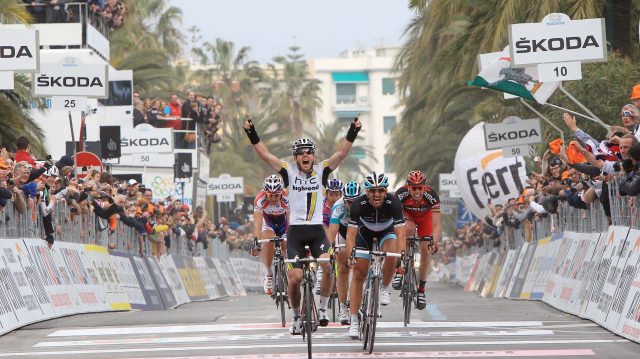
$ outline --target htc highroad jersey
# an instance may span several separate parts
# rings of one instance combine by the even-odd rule
[[[290,225],[322,225],[323,221],[323,210],[328,179],[329,174],[333,171],[328,167],[328,161],[325,160],[318,164],[314,164],[311,173],[304,173],[299,170],[297,164],[283,161],[281,169],[279,172],[284,181],[284,186],[288,188],[288,195],[290,210]]]

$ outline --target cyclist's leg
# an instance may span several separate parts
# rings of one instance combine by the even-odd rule
[[[272,265],[275,248],[273,243],[263,243],[261,249],[262,257],[262,261],[269,275],[272,275]],[[269,239],[275,236],[274,230],[270,227],[266,227],[263,225],[262,231],[261,235],[262,239]]]
[[[385,257],[382,269],[383,273],[383,277],[382,282],[383,287],[388,290],[390,284],[394,274],[396,266],[397,257]],[[396,252],[397,238],[392,228],[390,231],[385,232],[382,237],[380,244],[381,250],[387,252]]]
[[[349,288],[351,323],[355,320],[357,321],[357,315],[361,304],[363,284],[367,277],[368,273],[370,256],[367,253],[366,255],[356,254],[356,262],[352,269],[352,276]],[[362,228],[359,228],[356,238],[355,249],[370,250],[372,243],[371,238],[366,239],[362,237],[361,232]]]
[[[299,317],[300,315],[301,292],[300,288],[303,278],[302,264],[288,263],[288,291],[289,301],[294,317]],[[301,258],[306,256],[304,248],[305,244],[304,239],[304,228],[296,228],[304,226],[289,226],[288,233],[288,241],[287,258],[293,259],[297,256]]]
[[[348,284],[349,278],[349,268],[347,265],[347,260],[350,258],[345,248],[343,248],[336,254],[337,260],[337,283],[336,287],[340,304],[345,304],[347,299]],[[345,243],[345,239],[338,233],[337,239],[337,243],[341,244]]]
[[[402,280],[403,274],[406,269],[401,267],[403,264],[401,260],[396,260],[396,274],[393,280],[393,288],[400,291]],[[415,231],[416,225],[412,218],[405,214],[405,223],[406,237],[413,236]],[[402,253],[402,251],[407,251],[407,243],[406,239],[402,240],[401,239],[397,239],[396,251],[399,253]]]
[[[428,276],[428,272],[430,264],[430,258],[431,254],[429,252],[429,242],[421,241],[420,244],[420,250],[421,256],[420,260],[419,279],[421,283],[421,287],[424,287],[424,282],[426,282]],[[431,216],[424,216],[424,218],[417,223],[418,229],[418,236],[421,237],[430,236],[432,233],[432,227]]]
[[[327,258],[330,256],[331,246],[323,227],[319,226],[309,226],[308,233],[312,238],[313,241],[310,247],[312,255],[317,258]],[[333,285],[333,278],[329,262],[319,263],[322,268],[322,279],[320,289],[319,309],[326,309],[328,301]]]

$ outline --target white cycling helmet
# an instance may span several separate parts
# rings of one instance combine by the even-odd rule
[[[373,171],[371,174],[367,175],[365,179],[364,184],[365,189],[375,188],[380,187],[388,187],[389,183],[388,182],[388,178],[384,173],[380,172]]]
[[[295,141],[292,147],[293,156],[298,149],[308,148],[309,149],[315,150],[316,147],[314,141],[310,138],[300,138]]]
[[[278,175],[272,174],[265,179],[263,183],[263,187],[264,191],[268,192],[273,193],[281,192],[283,189],[283,184],[281,179]]]

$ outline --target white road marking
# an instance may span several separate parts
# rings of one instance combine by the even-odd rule
[[[267,341],[297,339],[288,333],[275,334],[240,335],[228,336],[205,336],[150,338],[120,339],[92,340],[56,341],[40,342],[33,346],[38,348],[51,347],[98,346],[105,345],[119,345],[152,344],[208,342],[224,342],[243,341],[260,342]],[[555,333],[550,330],[517,330],[513,331],[505,330],[497,331],[461,331],[420,333],[414,332],[380,332],[376,333],[376,339],[391,338],[415,339],[422,338],[455,337],[475,337],[516,336],[535,336],[552,335]],[[314,333],[313,340],[346,339],[347,335],[345,331],[330,333],[326,332],[322,333]]]
[[[74,355],[85,354],[120,353],[177,351],[181,352],[199,350],[236,350],[259,349],[283,349],[283,345],[279,344],[251,345],[243,344],[241,345],[225,345],[203,346],[184,347],[180,346],[144,348],[115,348],[105,349],[83,350],[49,351],[25,352],[0,353],[0,357],[48,356],[55,355]],[[384,342],[376,343],[376,348],[387,347],[412,347],[451,346],[488,345],[519,345],[542,344],[546,345],[563,344],[583,344],[606,343],[628,343],[629,341],[625,339],[600,339],[596,340],[590,339],[585,340],[579,339],[568,339],[564,340],[510,340],[488,341],[459,341],[415,342]],[[341,347],[362,348],[362,343],[358,341],[338,343],[314,343],[314,348],[337,348]],[[291,343],[286,343],[286,349],[297,348],[306,348],[307,344],[301,342],[297,344]]]
[[[205,325],[187,325],[165,326],[137,327],[123,327],[91,328],[68,330],[60,330],[48,335],[52,337],[116,335],[151,334],[176,333],[205,332],[249,331],[262,330],[284,330],[280,324],[276,323],[255,323],[253,324],[227,324]],[[497,321],[495,322],[422,322],[410,323],[408,328],[484,328],[507,327],[534,327],[544,325],[539,321]],[[404,328],[403,322],[378,322],[378,328]],[[331,323],[330,327],[341,327],[340,323]]]

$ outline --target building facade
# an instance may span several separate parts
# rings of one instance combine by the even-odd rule
[[[398,48],[387,47],[367,50],[346,50],[337,58],[308,59],[310,76],[321,81],[321,96],[323,104],[317,113],[317,121],[321,124],[328,124],[338,121],[350,122],[359,113],[364,128],[356,144],[366,146],[371,155],[367,156],[365,151],[355,150],[350,155],[365,163],[371,170],[384,171],[389,175],[391,183],[395,183],[396,174],[392,173],[387,149],[391,133],[399,120],[402,109],[396,83],[395,75],[392,70]]]

